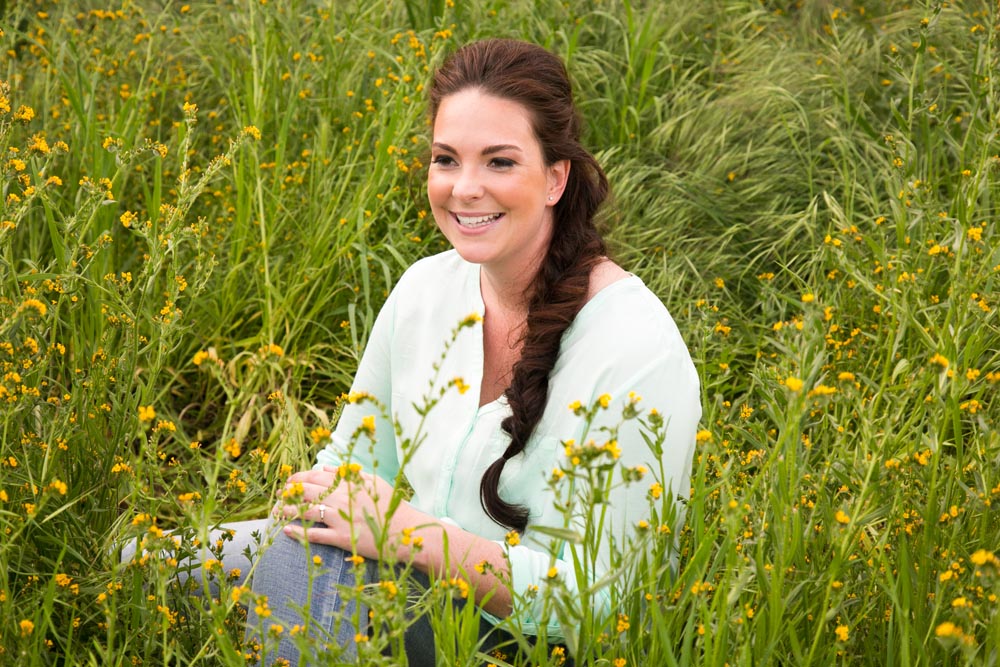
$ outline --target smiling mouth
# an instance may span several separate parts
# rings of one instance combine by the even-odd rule
[[[460,226],[471,229],[482,227],[487,225],[499,219],[503,216],[503,213],[492,214],[479,216],[467,216],[456,214],[454,214]]]

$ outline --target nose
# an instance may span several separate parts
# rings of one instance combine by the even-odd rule
[[[452,189],[452,195],[457,199],[467,201],[475,200],[483,196],[483,185],[478,173],[474,167],[463,167],[457,172]]]

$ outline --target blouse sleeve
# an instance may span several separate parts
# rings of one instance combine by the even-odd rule
[[[349,455],[351,461],[359,463],[365,472],[374,474],[391,483],[395,480],[399,467],[394,428],[392,422],[391,354],[399,287],[390,294],[377,316],[351,388],[351,395],[367,394],[369,398],[345,403],[339,421],[327,445],[318,453],[315,468],[341,465]],[[365,419],[374,418],[374,435],[365,427]]]
[[[578,398],[583,405],[592,405],[601,394],[610,394],[612,401],[607,409],[600,410],[585,435],[582,420],[564,405],[554,406],[564,411],[566,419],[554,420],[544,437],[582,441],[581,436],[601,444],[609,438],[601,427],[613,428],[621,422],[621,409],[631,393],[641,398],[637,405],[645,418],[653,407],[661,414],[667,426],[661,457],[657,458],[640,433],[638,420],[634,419],[622,423],[617,435],[620,457],[614,469],[613,489],[607,503],[607,513],[589,585],[601,579],[610,570],[612,541],[621,548],[635,537],[640,521],[650,519],[649,491],[652,483],[659,483],[667,498],[687,498],[690,490],[690,474],[697,426],[701,416],[699,380],[687,350],[671,320],[667,336],[638,333],[645,341],[631,340],[632,336],[607,343],[618,352],[575,372],[577,386],[592,394]],[[524,609],[515,608],[516,622],[523,632],[538,635],[543,607],[543,595],[526,595],[530,589],[543,589],[553,572],[574,598],[582,583],[576,580],[573,550],[581,547],[565,542],[554,563],[548,547],[550,538],[543,535],[532,538],[530,524],[524,540],[519,546],[507,547],[513,593],[529,602]],[[549,503],[532,525],[563,527],[564,517]],[[621,470],[642,466],[648,471],[640,481],[622,484]],[[595,613],[610,613],[610,597],[606,586],[595,600]],[[545,627],[549,638],[563,638],[563,631],[553,614]],[[670,527],[677,535],[684,520],[684,508],[678,508],[676,525]],[[561,442],[553,465],[565,464]]]

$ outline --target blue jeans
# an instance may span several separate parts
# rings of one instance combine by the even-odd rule
[[[304,545],[281,532],[281,524],[270,519],[226,523],[210,534],[212,543],[229,533],[233,536],[224,543],[222,566],[227,573],[238,567],[241,576],[231,581],[236,585],[243,585],[252,569],[251,588],[256,597],[266,596],[268,613],[253,602],[249,603],[246,631],[248,642],[255,637],[269,638],[263,664],[270,665],[282,657],[292,666],[312,664],[314,656],[301,654],[290,630],[296,626],[309,628],[310,646],[320,650],[325,645],[340,645],[340,661],[353,662],[357,655],[356,635],[368,633],[368,609],[358,609],[355,598],[345,599],[340,594],[343,587],[353,588],[359,583],[354,568],[348,559],[351,554],[339,548],[317,544]],[[433,667],[436,663],[436,648],[433,630],[426,616],[411,620],[404,636],[404,646],[408,665],[412,667]],[[509,654],[515,643],[511,636],[481,618],[479,628],[480,650],[486,653],[498,648]],[[181,562],[179,579],[193,578],[201,582],[202,570],[197,563]],[[378,580],[378,565],[369,561],[360,583],[372,583]],[[421,572],[411,572],[409,580],[419,587],[430,587],[429,578]],[[123,548],[122,562],[134,557],[136,544],[132,542]],[[276,645],[271,627],[281,625]],[[214,595],[219,591],[210,579],[209,590]],[[211,557],[206,548],[201,555],[202,561]],[[309,611],[309,624],[303,619],[302,611]],[[462,605],[463,600],[454,600],[451,604]]]
[[[252,567],[252,563],[262,546],[268,543],[275,533],[280,534],[280,530],[268,519],[262,519],[225,524],[209,533],[209,543],[215,543],[224,540],[222,565],[227,573],[239,569],[239,576],[228,579],[235,585],[243,585],[247,579]],[[201,585],[204,580],[201,564],[214,557],[207,546],[203,546],[195,559],[183,559],[178,564],[178,579],[182,584],[191,579]],[[121,562],[128,563],[136,556],[137,540],[130,540],[122,545]],[[220,589],[211,577],[208,581],[208,592],[215,597]],[[245,555],[250,553],[250,559]]]
[[[264,532],[274,540],[270,544],[262,543],[253,573],[251,587],[255,596],[266,596],[270,614],[262,616],[260,607],[251,603],[248,609],[247,639],[256,635],[265,638],[272,636],[270,629],[277,624],[282,628],[277,647],[266,654],[265,664],[271,664],[275,659],[284,658],[292,665],[310,664],[310,656],[301,654],[290,632],[294,626],[307,627],[312,646],[320,647],[324,644],[336,644],[342,648],[341,659],[351,661],[357,656],[355,634],[367,630],[367,609],[356,609],[356,601],[352,598],[345,601],[340,594],[342,585],[352,587],[358,583],[354,568],[347,559],[350,554],[338,548],[315,544],[305,545],[286,535],[269,523]],[[227,527],[243,532],[242,524],[232,524]],[[302,611],[308,611],[308,624],[303,616]],[[359,618],[359,628],[351,621]],[[362,584],[371,577],[365,576]]]
[[[292,627],[306,625],[301,612],[308,608],[312,638],[320,640],[310,644],[316,647],[335,643],[341,647],[340,659],[348,663],[357,657],[357,634],[366,635],[368,631],[368,610],[362,606],[359,610],[355,598],[345,599],[340,595],[342,587],[352,588],[360,582],[349,559],[351,554],[339,548],[318,544],[304,545],[286,536],[270,524],[261,529],[256,521],[225,526],[238,531],[232,543],[237,546],[249,542],[238,535],[255,529],[274,538],[271,544],[261,543],[252,578],[252,592],[267,596],[270,615],[262,618],[253,604],[248,610],[247,638],[257,635],[267,638],[271,625],[280,624],[282,629],[276,649],[269,651],[263,663],[270,664],[277,658],[284,658],[292,665],[312,663],[311,656],[301,654],[289,632]],[[403,637],[407,663],[411,667],[434,667],[436,663],[436,648],[433,630],[426,616],[411,619]],[[510,653],[515,643],[513,637],[480,618],[479,632],[480,650],[487,653],[499,647]],[[368,561],[361,584],[378,582],[378,565]],[[410,573],[410,581],[420,589],[431,586],[427,575],[415,571]],[[462,605],[463,600],[454,600],[451,604]],[[228,560],[222,563],[228,569]]]

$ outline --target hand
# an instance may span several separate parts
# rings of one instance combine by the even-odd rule
[[[305,520],[310,526],[285,525],[285,534],[296,539],[335,546],[367,559],[389,558],[399,562],[411,562],[418,570],[437,576],[459,576],[471,579],[478,604],[488,596],[483,608],[494,615],[505,616],[511,612],[511,592],[503,582],[509,576],[507,560],[500,545],[450,524],[442,523],[404,501],[399,502],[388,523],[385,518],[394,494],[393,486],[375,476],[361,472],[350,472],[341,478],[339,469],[327,466],[320,470],[303,471],[289,477],[285,490],[295,489],[275,509],[275,514],[288,518]],[[372,532],[367,517],[371,517],[379,531],[387,531],[384,540]],[[472,564],[488,561],[492,567],[479,573]],[[378,547],[380,541],[387,545],[389,553],[380,553]],[[300,496],[296,485],[302,485]]]
[[[369,521],[369,517],[382,530],[388,530],[389,544],[397,548],[396,560],[408,558],[409,550],[395,538],[407,525],[413,526],[430,518],[413,516],[420,514],[407,503],[400,502],[387,526],[386,518],[394,492],[393,487],[377,476],[362,472],[350,472],[342,479],[337,468],[327,466],[320,470],[309,470],[292,475],[284,487],[286,491],[301,485],[302,495],[294,494],[295,502],[282,501],[275,509],[275,513],[286,518],[303,520],[312,524],[308,528],[296,525],[288,525],[283,529],[287,535],[315,543],[332,545],[366,558],[378,558],[378,536],[373,533]]]

